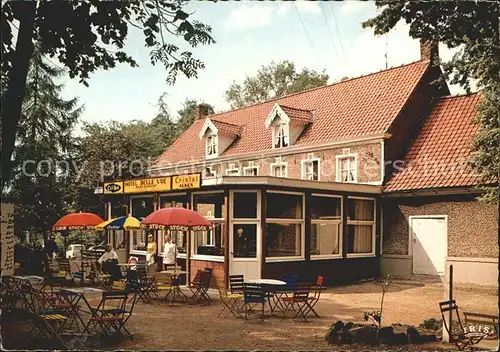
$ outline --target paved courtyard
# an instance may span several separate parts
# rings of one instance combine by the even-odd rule
[[[380,310],[381,287],[378,282],[370,282],[341,287],[329,288],[323,295],[317,310],[322,319],[311,318],[309,322],[294,321],[290,318],[283,319],[279,316],[269,318],[263,323],[252,321],[247,322],[233,317],[216,318],[222,307],[215,294],[213,306],[155,304],[138,304],[134,315],[129,322],[129,329],[135,337],[133,341],[125,340],[120,345],[109,348],[169,350],[308,350],[341,349],[337,347],[328,346],[323,338],[330,324],[338,320],[358,322],[362,322],[364,311]],[[437,303],[444,298],[443,284],[437,283],[418,283],[398,281],[392,283],[385,297],[383,326],[395,323],[418,325],[425,319],[434,318],[439,319],[440,315]],[[455,296],[462,310],[497,314],[498,297],[495,289],[484,289],[456,288]],[[452,346],[435,343],[427,346],[401,346],[400,349],[448,349]],[[494,341],[488,341],[487,346],[494,347]],[[6,347],[13,347],[10,340]]]

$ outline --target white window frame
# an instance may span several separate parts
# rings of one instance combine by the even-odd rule
[[[206,140],[206,146],[205,153],[207,158],[214,158],[218,156],[218,135],[213,133],[207,135]],[[210,154],[209,152],[209,148],[211,148],[212,152]]]
[[[280,162],[271,163],[270,166],[271,176],[278,177],[283,177],[287,178],[288,176],[287,172],[288,168],[288,162],[278,161]],[[285,175],[283,176],[276,176],[275,168],[277,168],[278,167],[284,167],[285,172],[284,170]]]
[[[376,227],[377,217],[377,203],[375,198],[367,197],[349,196],[348,199],[369,200],[373,201],[374,203],[373,215],[374,217],[373,221],[349,220],[348,218],[346,226],[351,225],[372,225],[372,239],[371,243],[372,245],[371,252],[363,253],[346,253],[346,257],[349,258],[370,257],[374,257],[376,256],[375,252],[376,248],[376,231],[377,225]]]
[[[273,144],[272,144],[274,149],[285,148],[289,146],[290,146],[289,129],[289,123],[280,119],[278,120],[280,121],[275,120],[273,124]],[[282,139],[283,137],[286,144],[287,145],[282,145]],[[278,136],[282,137],[279,140],[279,144],[277,147],[276,145],[278,141]]]
[[[270,218],[265,217],[266,227],[268,223],[285,224],[283,225],[294,224],[301,224],[301,232],[300,234],[301,238],[300,242],[301,250],[301,256],[275,257],[265,257],[265,262],[278,262],[301,261],[305,261],[305,193],[300,192],[280,191],[267,191],[267,194],[273,193],[276,194],[283,194],[298,195],[302,196],[302,219],[292,219]],[[263,214],[262,216],[267,216],[267,214]],[[266,250],[267,253],[267,247]]]
[[[199,254],[195,254],[195,235],[193,230],[190,233],[191,241],[190,239],[191,248],[190,259],[205,261],[224,262],[224,255],[220,256],[208,255]],[[193,192],[191,195],[191,209],[194,210],[194,195],[213,194],[224,194],[224,191],[202,191],[200,192]],[[226,224],[228,219],[223,218],[207,218],[207,220],[219,223]],[[206,236],[206,233],[203,235]]]
[[[354,153],[350,154],[336,155],[336,182],[347,183],[357,183],[358,181],[358,155],[357,153]],[[341,165],[342,159],[352,159],[350,158],[354,158],[354,166],[355,164],[354,173],[354,180],[345,182],[341,180]],[[349,161],[349,170],[351,170],[352,169],[351,164]]]
[[[339,228],[339,240],[338,238],[339,254],[330,254],[310,255],[311,260],[336,259],[343,259],[343,231],[344,225],[342,221],[343,217],[343,196],[314,193],[310,195],[313,197],[336,198],[340,199],[340,220],[324,219],[311,219],[311,224],[319,224],[323,223],[332,224],[336,224],[340,225]]]
[[[144,231],[142,230],[131,230],[133,231],[129,231],[129,246],[128,251],[129,249],[129,254],[144,255],[146,255],[147,251],[148,250],[136,250],[132,249],[133,243],[133,236],[136,231]],[[130,214],[132,215],[133,213],[132,201],[133,199],[142,198],[154,198],[153,194],[149,195],[140,195],[130,196],[129,203]],[[153,206],[153,211],[157,210],[156,209],[155,210]],[[147,242],[147,236],[146,238],[146,244]]]
[[[319,158],[311,158],[307,159],[301,160],[301,178],[305,180],[318,181],[322,180],[321,179],[321,159]],[[317,180],[312,179],[308,179],[307,176],[306,172],[307,164],[310,162],[314,170],[314,162],[318,162],[318,171]],[[313,175],[314,177],[314,172]]]
[[[240,176],[240,166],[236,167],[235,164],[229,164],[229,168],[227,169],[226,170],[226,176]]]
[[[243,168],[243,175],[246,176],[258,176],[259,174],[259,166],[257,165],[250,165]],[[247,174],[247,172],[250,170],[256,170],[256,175]]]
[[[165,230],[158,230],[158,234],[157,247],[158,256],[163,257],[164,243],[164,238],[166,234]],[[186,197],[186,202],[189,202],[189,199],[187,197],[187,193],[185,192],[175,192],[173,193],[160,193],[158,197],[159,202],[158,207],[158,209],[162,209],[162,205],[160,201],[162,197],[173,197],[182,196]],[[186,257],[186,253],[181,253],[177,252],[177,258],[185,259]],[[162,237],[160,242],[160,232]],[[187,236],[187,233],[184,235]]]

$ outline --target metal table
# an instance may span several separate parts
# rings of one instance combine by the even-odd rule
[[[88,324],[85,324],[81,316],[81,312],[90,314],[92,317],[92,308],[85,296],[86,294],[97,295],[101,295],[105,291],[101,289],[88,287],[81,287],[77,288],[68,288],[61,291],[62,298],[64,296],[65,301],[71,305],[72,314],[72,318],[69,324],[70,328],[75,321],[78,327],[79,321],[83,327],[82,336],[84,332],[89,333]],[[82,309],[79,304],[82,301],[88,310]],[[66,292],[68,294],[63,294]]]
[[[178,279],[180,275],[184,275],[187,274],[187,271],[171,269],[169,270],[159,272],[162,274],[166,274],[171,275],[172,281],[172,288],[173,298],[170,302],[179,302],[177,301],[176,300],[176,295],[184,297],[183,301],[180,302],[185,303],[188,301],[188,297],[182,292],[179,285],[179,281]],[[166,296],[165,298],[167,298],[170,293],[170,291]]]
[[[268,297],[268,302],[272,314],[278,307],[283,312],[283,308],[279,301],[279,297],[276,296],[276,292],[280,291],[280,288],[287,285],[285,281],[274,279],[253,279],[246,282],[254,284],[261,285],[263,289]]]

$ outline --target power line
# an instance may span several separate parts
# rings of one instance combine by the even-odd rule
[[[343,45],[342,38],[339,31],[337,22],[335,14],[333,5],[333,1],[331,1],[330,4],[331,9],[335,27],[338,38],[339,36],[339,41],[343,55],[345,53]]]
[[[333,37],[329,23],[323,5],[324,4],[321,0],[320,4],[320,8],[324,18],[328,31],[330,39],[336,58],[339,59],[336,46],[334,42]]]
[[[319,61],[318,57],[315,50],[306,28],[299,11],[297,7],[295,1],[294,4],[293,4],[300,21],[302,25],[302,27],[305,33],[310,46],[317,61]]]

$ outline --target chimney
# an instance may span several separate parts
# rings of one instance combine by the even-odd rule
[[[194,116],[195,114],[195,120],[199,120],[210,114],[210,105],[204,103],[200,103],[202,104],[197,105],[195,109]]]
[[[423,37],[420,41],[420,46],[421,60],[430,60],[432,64],[432,62],[439,58],[438,43],[437,41],[428,39],[423,39]]]

